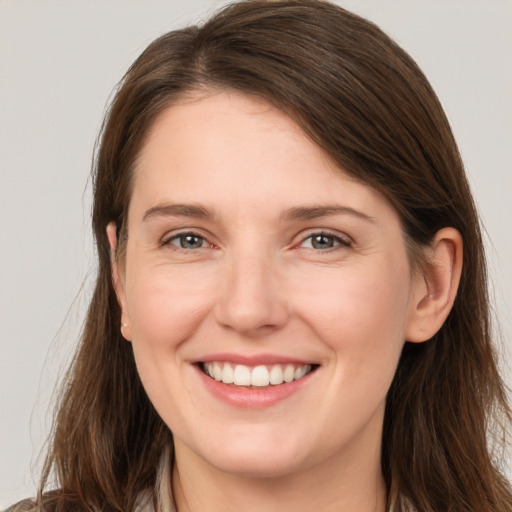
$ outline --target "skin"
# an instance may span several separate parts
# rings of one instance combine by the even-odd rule
[[[122,311],[122,335],[132,343],[139,374],[152,403],[174,434],[176,459],[172,484],[179,511],[306,511],[317,510],[384,511],[385,490],[380,468],[380,452],[385,399],[405,340],[422,343],[440,328],[452,305],[460,274],[462,247],[459,233],[450,228],[440,231],[425,253],[432,263],[427,273],[412,273],[397,212],[379,192],[352,179],[309,140],[290,118],[261,99],[228,91],[196,94],[164,111],[156,121],[138,158],[128,216],[128,239],[124,261],[113,263],[113,277]],[[318,365],[296,393],[267,407],[242,408],[213,397],[195,363],[210,355],[219,353],[258,358],[261,354],[296,358]],[[107,229],[113,252],[116,244],[115,224]],[[193,233],[195,245],[183,247],[183,234]],[[190,206],[179,211],[167,208],[176,204]],[[201,217],[190,205],[203,209]],[[323,234],[322,244],[314,243]]]

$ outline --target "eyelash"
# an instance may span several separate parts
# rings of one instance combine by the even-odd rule
[[[161,244],[162,247],[167,246],[172,248],[173,250],[189,252],[195,249],[211,248],[215,248],[215,245],[211,243],[203,236],[195,232],[191,231],[185,231],[174,235],[163,240]],[[194,237],[202,240],[202,242],[207,244],[206,246],[202,246],[197,248],[188,249],[172,243],[175,240],[185,239],[187,237]]]
[[[333,241],[333,246],[325,249],[321,249],[313,247],[306,247],[307,249],[312,250],[316,252],[321,252],[326,253],[351,246],[351,242],[349,239],[333,233],[321,230],[323,231],[309,233],[309,235],[303,238],[301,242],[297,246],[298,248],[303,247],[303,244],[308,240],[312,240],[316,237],[322,237],[334,240]]]
[[[302,247],[312,251],[326,253],[337,250],[341,247],[351,247],[351,241],[348,239],[334,233],[321,230],[323,231],[313,232],[303,238],[295,248],[299,248]],[[174,235],[162,241],[161,246],[170,246],[173,250],[189,252],[198,249],[211,248],[215,248],[215,245],[209,242],[204,236],[192,231],[186,231]],[[332,247],[325,248],[305,247],[302,245],[308,240],[312,240],[312,246],[315,237],[319,238],[321,237],[331,239],[333,244]],[[186,237],[194,237],[201,240],[202,244],[206,243],[207,245],[201,245],[201,247],[189,248],[182,247],[181,244]],[[172,243],[174,240],[179,241],[180,245]]]

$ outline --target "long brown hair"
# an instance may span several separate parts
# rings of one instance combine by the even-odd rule
[[[131,511],[141,490],[154,488],[159,457],[172,442],[172,434],[154,410],[137,375],[131,345],[120,336],[120,312],[111,280],[111,258],[105,227],[114,220],[122,237],[130,198],[132,168],[155,117],[185,93],[202,88],[229,88],[263,97],[289,115],[345,171],[384,194],[399,213],[414,265],[419,248],[428,244],[439,229],[450,225],[460,231],[464,241],[464,264],[458,296],[446,323],[430,341],[420,344],[405,344],[396,375],[388,394],[383,433],[382,468],[393,512],[416,510],[424,512],[512,511],[511,491],[489,449],[492,438],[498,442],[511,418],[490,337],[486,270],[479,221],[452,132],[435,93],[413,60],[375,25],[332,4],[319,0],[248,1],[227,6],[203,25],[170,32],[152,43],[130,68],[121,83],[105,119],[95,155],[93,227],[98,250],[98,277],[79,349],[67,376],[37,502],[49,510],[78,510]],[[53,471],[60,490],[47,493],[42,492]]]

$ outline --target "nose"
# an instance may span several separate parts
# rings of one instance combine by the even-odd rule
[[[216,319],[223,327],[228,328],[249,337],[261,337],[283,327],[286,323],[289,315],[288,309],[277,271],[270,258],[248,256],[246,257],[233,258],[225,274],[226,277],[222,287],[222,295],[216,307]]]

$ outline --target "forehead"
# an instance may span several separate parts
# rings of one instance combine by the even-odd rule
[[[239,215],[243,212],[275,209],[276,213],[289,207],[326,203],[332,204],[342,202],[353,208],[391,207],[384,197],[373,189],[353,179],[333,162],[318,145],[314,143],[290,117],[261,98],[232,91],[221,91],[208,94],[198,93],[188,96],[163,111],[154,123],[139,156],[135,170],[132,202],[134,208],[145,207],[164,202],[196,202]]]

